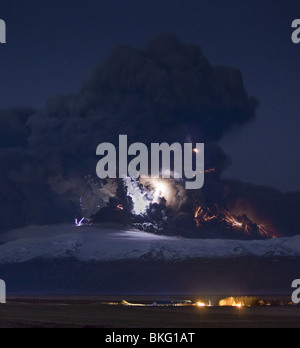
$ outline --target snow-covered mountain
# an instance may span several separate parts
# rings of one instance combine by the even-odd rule
[[[25,262],[39,258],[45,259],[72,258],[84,262],[94,261],[139,260],[164,260],[174,262],[179,262],[184,260],[205,258],[209,259],[232,258],[247,256],[266,257],[282,256],[287,257],[300,257],[300,236],[259,241],[218,240],[188,239],[156,235],[138,231],[130,231],[88,226],[77,227],[62,225],[63,226],[29,227],[23,229],[12,231],[1,237],[0,254],[0,264]]]
[[[12,294],[88,294],[92,293],[113,294],[183,294],[194,293],[218,294],[261,293],[290,293],[292,280],[299,279],[300,236],[262,241],[216,240],[193,239],[154,235],[150,233],[92,226],[76,227],[64,225],[60,226],[29,227],[13,231],[0,235],[0,278],[6,281],[8,291]]]

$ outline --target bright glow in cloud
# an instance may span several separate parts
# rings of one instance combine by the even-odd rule
[[[123,179],[125,185],[127,189],[127,195],[132,198],[133,204],[133,213],[137,215],[141,215],[145,214],[150,205],[154,203],[159,203],[162,198],[168,199],[171,194],[171,186],[166,180],[160,179],[147,179],[147,185],[142,184],[137,180],[129,178]]]

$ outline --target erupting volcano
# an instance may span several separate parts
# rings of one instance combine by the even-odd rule
[[[299,214],[300,196],[299,192],[283,193],[277,189],[245,183],[235,180],[224,179],[224,172],[230,166],[231,160],[221,147],[222,139],[255,119],[258,106],[258,100],[249,96],[245,88],[242,73],[236,68],[212,65],[197,45],[182,43],[175,35],[165,34],[153,38],[143,47],[120,46],[87,77],[78,93],[52,98],[42,111],[18,109],[1,113],[2,128],[11,133],[9,137],[1,136],[5,149],[2,154],[0,200],[2,208],[0,214],[1,221],[0,232],[32,224],[52,224],[70,222],[76,217],[78,226],[92,223],[115,222],[155,233],[198,238],[221,238],[264,239],[279,236],[292,236],[298,233],[300,222]],[[144,143],[149,150],[152,144],[181,144],[192,144],[196,156],[195,144],[205,144],[204,168],[205,179],[203,188],[186,190],[184,183],[177,179],[107,179],[98,177],[95,170],[97,163],[96,149],[101,142],[117,145],[121,134],[126,135],[131,143]],[[173,171],[175,161],[173,157],[171,165]],[[19,126],[11,128],[12,121]],[[92,220],[82,220],[83,216]]]
[[[91,222],[94,224],[111,222],[125,225],[127,227],[133,227],[144,231],[162,234],[189,236],[197,238],[212,238],[217,237],[243,239],[267,239],[280,237],[280,234],[273,225],[254,221],[245,214],[237,215],[224,207],[220,208],[217,203],[210,205],[206,204],[204,200],[201,202],[193,196],[196,193],[191,193],[183,187],[182,182],[171,179],[133,179],[127,178],[120,181],[116,195],[110,199],[108,207],[102,209],[92,217]],[[212,170],[208,170],[207,174],[215,172]]]
[[[257,224],[250,220],[246,215],[240,216],[234,216],[228,211],[223,210],[219,210],[216,206],[211,209],[209,208],[204,208],[200,205],[195,212],[195,220],[198,228],[208,225],[213,223],[223,225],[224,230],[234,230],[242,235],[252,237],[268,238],[272,238],[279,237],[272,227],[261,224]]]

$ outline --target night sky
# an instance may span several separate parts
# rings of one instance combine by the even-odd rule
[[[293,44],[291,40],[291,24],[294,19],[300,17],[300,2],[295,0],[280,1],[258,0],[233,1],[199,0],[55,0],[48,1],[31,0],[1,0],[0,17],[7,22],[7,45],[0,45],[1,63],[0,68],[1,90],[0,108],[7,108],[17,106],[28,106],[39,109],[43,108],[48,98],[60,94],[74,93],[78,91],[82,81],[89,72],[108,56],[117,45],[128,44],[135,46],[143,46],[154,35],[162,33],[171,33],[177,35],[183,43],[194,43],[200,46],[211,63],[233,66],[243,73],[246,92],[259,100],[260,106],[257,112],[257,119],[240,130],[229,133],[221,140],[222,148],[232,157],[232,164],[225,173],[227,177],[239,179],[247,182],[275,187],[284,191],[300,190],[299,178],[300,176],[299,155],[300,141],[299,133],[300,125],[299,111],[300,107],[300,45]]]

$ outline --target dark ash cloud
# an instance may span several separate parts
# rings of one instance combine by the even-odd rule
[[[223,199],[225,183],[221,181],[221,173],[230,164],[230,160],[217,143],[224,134],[255,119],[255,113],[258,103],[256,99],[249,97],[245,89],[241,72],[234,68],[223,66],[213,66],[196,45],[182,43],[178,38],[172,35],[161,35],[150,40],[144,48],[136,48],[128,46],[120,46],[88,76],[77,94],[55,97],[49,100],[45,109],[38,112],[30,109],[19,110],[13,109],[0,112],[0,159],[1,172],[0,205],[6,207],[0,212],[1,228],[6,229],[34,223],[53,223],[69,220],[76,216],[93,214],[101,207],[105,206],[115,194],[117,187],[114,183],[100,182],[95,173],[97,159],[95,153],[97,144],[108,141],[117,144],[119,134],[128,134],[129,142],[140,141],[145,143],[158,142],[181,142],[194,141],[206,143],[206,168],[216,168],[215,173],[207,178],[204,190],[197,193],[205,201],[215,201]],[[234,206],[235,200],[243,194],[248,199],[250,189],[246,188],[242,193],[242,183],[238,189],[232,184],[230,188],[232,196],[228,204]],[[295,193],[296,197],[286,197],[282,202],[292,201],[298,204],[298,197]],[[192,196],[186,206],[192,206]]]
[[[85,175],[95,174],[95,149],[99,143],[107,141],[117,144],[119,134],[128,134],[130,142],[139,141],[146,143],[157,142],[184,142],[192,140],[203,141],[207,144],[207,159],[207,166],[216,168],[219,174],[229,162],[225,154],[214,142],[218,141],[225,132],[242,125],[254,119],[257,102],[254,98],[249,98],[244,88],[242,76],[238,70],[227,67],[215,67],[210,64],[198,46],[183,44],[173,35],[162,35],[153,39],[143,48],[135,48],[127,46],[118,47],[102,64],[91,72],[78,94],[52,98],[45,109],[30,118],[29,123],[32,132],[29,141],[30,147],[41,164],[41,167],[54,191],[77,200],[79,196],[90,196],[84,200],[91,200],[90,190],[83,179]],[[97,205],[103,205],[99,197]]]

